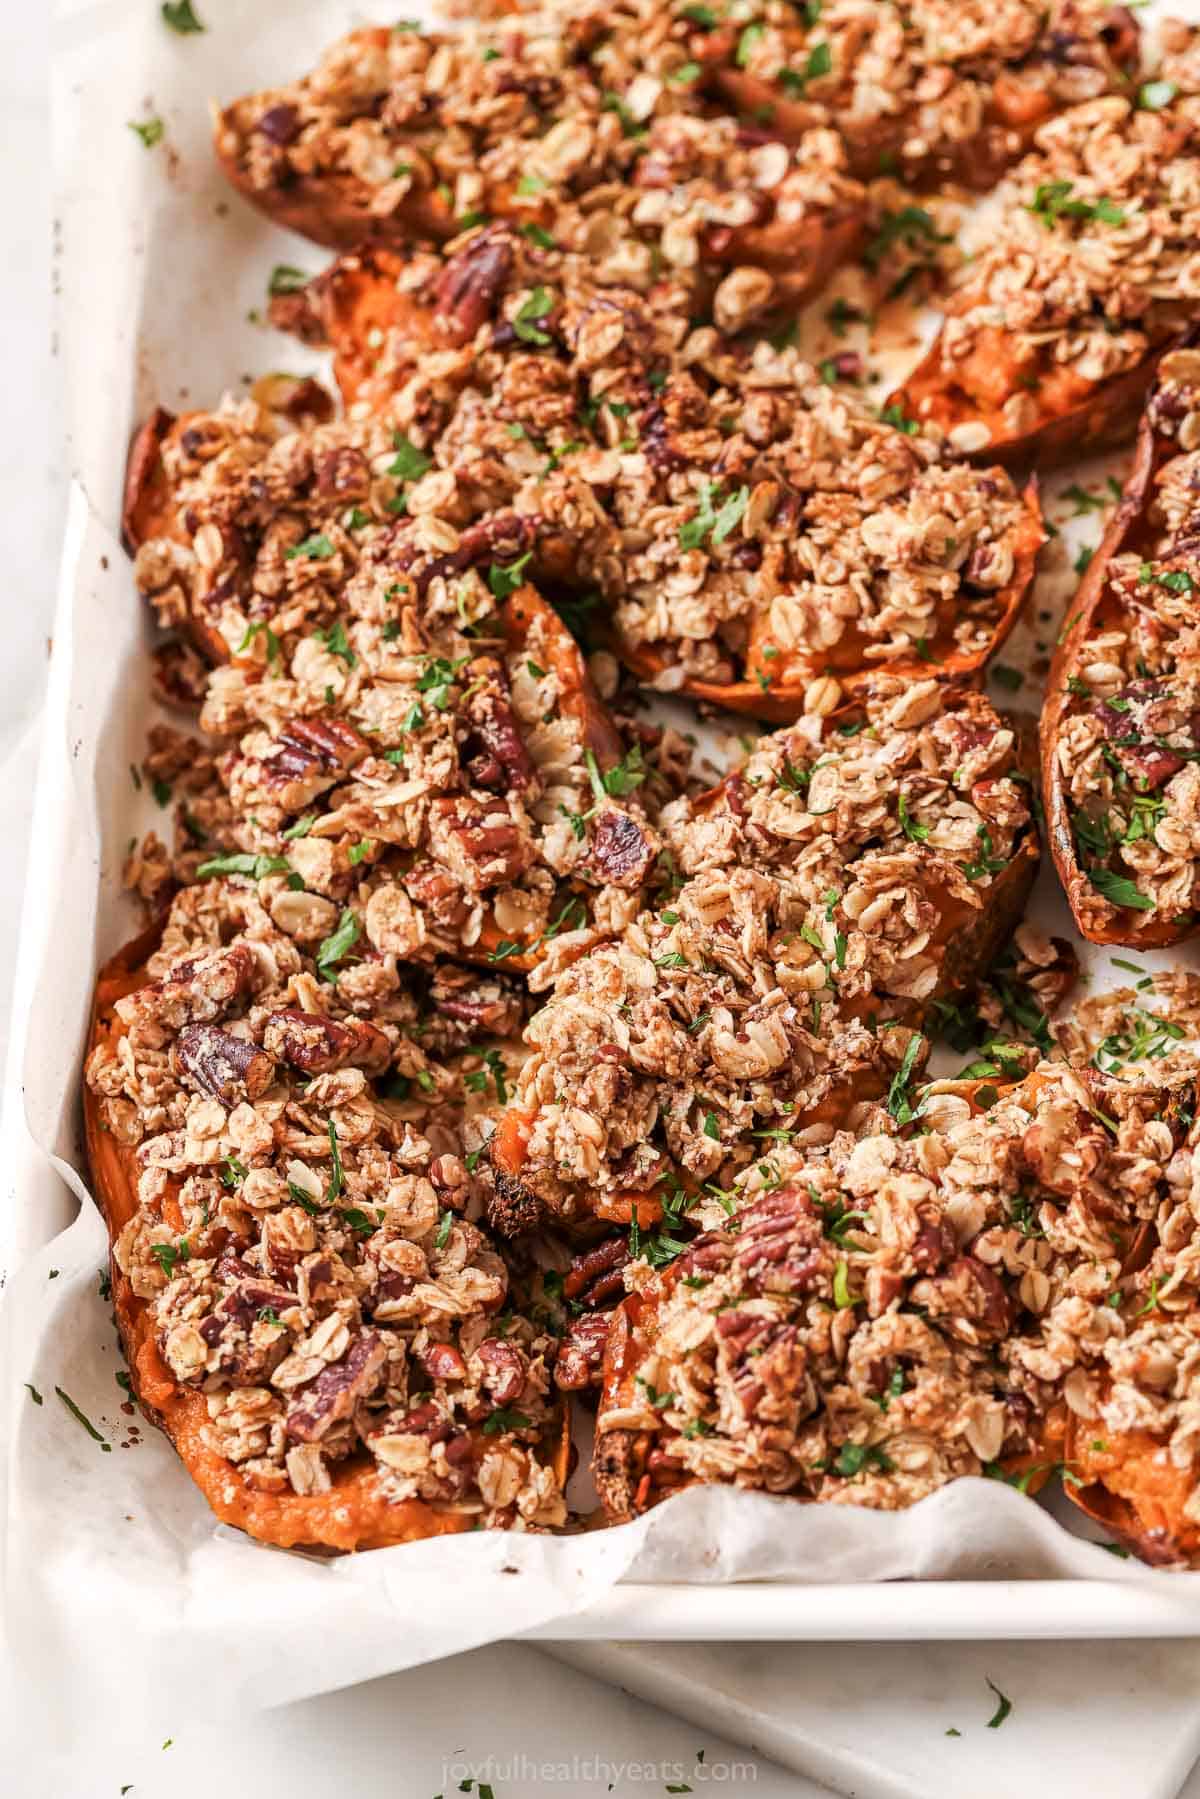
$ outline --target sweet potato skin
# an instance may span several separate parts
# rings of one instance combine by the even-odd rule
[[[218,1519],[269,1545],[326,1554],[384,1547],[472,1529],[473,1516],[414,1500],[390,1503],[379,1490],[377,1473],[367,1457],[351,1458],[331,1469],[332,1490],[314,1495],[272,1494],[258,1491],[206,1444],[208,1413],[204,1394],[181,1388],[161,1358],[153,1337],[150,1311],[109,1252],[114,1313],[130,1371],[131,1389],[146,1419],[164,1432]],[[137,1209],[135,1169],[131,1152],[123,1152],[102,1121],[98,1098],[84,1085],[85,1136],[94,1194],[105,1220],[111,1246]],[[146,982],[145,962],[158,946],[160,931],[154,927],[128,944],[102,968],[97,983],[88,1049],[118,1040],[123,1030],[113,1010],[116,1001]],[[565,1408],[557,1422],[551,1457],[561,1480],[565,1480],[570,1444]]]
[[[1178,445],[1157,438],[1149,418],[1142,419],[1134,462],[1119,502],[1074,597],[1051,664],[1039,727],[1041,779],[1048,837],[1054,864],[1077,926],[1084,938],[1093,943],[1151,949],[1171,946],[1194,934],[1196,924],[1158,918],[1135,930],[1132,913],[1109,905],[1091,884],[1079,863],[1058,749],[1069,708],[1069,680],[1075,672],[1080,647],[1095,630],[1108,596],[1108,574],[1112,558],[1134,547],[1153,494],[1156,472],[1167,454],[1178,454]]]
[[[942,368],[940,336],[904,383],[888,397],[887,407],[898,406],[904,416],[921,424],[936,423],[947,432],[960,425],[983,423],[991,434],[987,443],[966,455],[973,462],[997,462],[1006,467],[1048,469],[1123,443],[1132,436],[1156,370],[1162,347],[1113,380],[1101,383],[1061,382],[1056,397],[1062,404],[1029,429],[1014,433],[1002,419],[1003,401],[1024,390],[1016,381],[1003,385],[985,408],[955,383],[948,382]]]

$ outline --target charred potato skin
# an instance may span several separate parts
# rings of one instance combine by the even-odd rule
[[[1070,604],[1068,619],[1055,650],[1047,680],[1047,694],[1039,722],[1039,762],[1048,839],[1053,861],[1077,927],[1084,938],[1099,945],[1145,948],[1167,948],[1194,936],[1197,925],[1179,920],[1157,919],[1138,931],[1121,922],[1132,915],[1106,903],[1091,884],[1079,861],[1059,754],[1060,741],[1069,712],[1070,680],[1078,671],[1080,652],[1110,602],[1109,576],[1112,561],[1119,554],[1138,551],[1147,527],[1147,513],[1154,496],[1156,478],[1164,463],[1180,452],[1174,439],[1157,433],[1149,413],[1142,415],[1134,460],[1120,500]],[[1200,340],[1200,333],[1190,332],[1177,347],[1191,346]]]

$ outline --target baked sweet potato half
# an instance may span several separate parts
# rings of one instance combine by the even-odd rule
[[[164,1429],[218,1518],[267,1543],[333,1552],[379,1547],[484,1526],[544,1527],[562,1523],[568,1442],[565,1415],[548,1391],[552,1341],[524,1318],[493,1323],[505,1300],[507,1273],[482,1231],[467,1221],[471,1180],[457,1154],[438,1154],[382,1096],[381,1079],[409,1054],[395,1026],[356,1016],[246,891],[216,883],[180,896],[165,926],[125,948],[100,974],[87,1065],[85,1115],[94,1189],[110,1231],[114,1304],[135,1395],[149,1419]]]
[[[641,32],[627,19],[618,38],[599,19],[525,20],[521,29],[485,27],[448,36],[365,28],[332,47],[315,71],[290,86],[241,99],[217,115],[216,154],[232,185],[277,222],[339,250],[401,245],[412,239],[451,241],[482,220],[504,220],[538,242],[584,254],[612,279],[649,290],[665,263],[692,292],[695,310],[706,310],[725,271],[751,265],[774,276],[778,304],[800,305],[859,246],[866,213],[866,190],[846,172],[843,144],[831,130],[811,131],[793,144],[716,111],[700,97],[705,66],[688,58],[684,40],[694,28],[660,11]],[[603,35],[603,69],[588,60]],[[609,198],[602,211],[595,202],[601,187]]]
[[[893,173],[909,184],[952,181],[985,190],[1028,148],[1037,126],[1076,101],[1123,88],[1138,67],[1139,33],[1133,14],[1104,0],[1058,0],[1050,7],[1028,0],[969,15],[957,0],[919,0],[872,10],[828,0],[812,8],[764,5],[727,22],[718,12],[680,3],[675,10],[693,22],[689,49],[713,86],[745,117],[763,122],[791,142],[823,124],[837,130],[845,144],[851,170],[864,179]],[[877,77],[886,68],[886,87]]]
[[[1200,459],[1200,355],[1194,334],[1164,356],[1140,432],[1135,460],[1121,499],[1073,600],[1052,664],[1040,726],[1043,792],[1054,863],[1081,933],[1093,942],[1151,948],[1179,942],[1195,931],[1200,897],[1200,676],[1195,659],[1200,630],[1200,513],[1195,495]]]
[[[696,1481],[730,1483],[818,1502],[898,1509],[962,1475],[987,1473],[1032,1491],[1058,1469],[1076,1493],[1075,1419],[1090,1406],[1114,1332],[1108,1295],[1133,1300],[1122,1262],[1154,1203],[1169,1196],[1179,1177],[1171,1161],[1190,1136],[1156,1087],[1131,1087],[1046,1063],[1021,1085],[1000,1090],[975,1083],[934,1083],[918,1100],[919,1136],[880,1112],[818,1145],[765,1150],[765,1161],[735,1182],[731,1212],[631,1294],[618,1309],[608,1344],[593,1471],[610,1520],[622,1522]],[[1155,1144],[1129,1191],[1129,1150],[1140,1140]],[[1069,1316],[1076,1325],[1065,1342],[1055,1321]]]
[[[378,250],[343,259],[286,308],[301,334],[331,343],[344,398],[374,410],[398,403],[421,418],[438,462],[461,495],[489,482],[530,525],[534,572],[551,590],[608,602],[601,629],[632,672],[649,685],[774,720],[797,718],[816,687],[835,705],[883,670],[921,680],[932,670],[949,681],[977,677],[1020,613],[1043,534],[1035,487],[1018,494],[1003,471],[942,465],[933,445],[878,418],[855,398],[827,387],[793,351],[700,330],[679,350],[689,328],[677,294],[648,303],[630,290],[596,286],[586,264],[539,250],[493,226],[442,261]]]
[[[488,1150],[492,1222],[506,1235],[527,1230],[543,1218],[586,1230],[598,1219],[650,1229],[759,1156],[764,1143],[826,1129],[856,1103],[892,1090],[897,1106],[928,1048],[920,1031],[935,1000],[972,985],[1020,914],[1038,860],[1029,785],[1013,732],[978,693],[954,694],[932,679],[913,686],[882,677],[860,709],[814,718],[763,739],[747,764],[697,807],[680,803],[663,813],[663,834],[679,890],[623,934],[571,963],[525,1032],[533,1051]]]
[[[1131,434],[1162,350],[1189,324],[1193,309],[1190,268],[1199,216],[1192,199],[1200,153],[1200,98],[1181,83],[1162,81],[1146,86],[1146,106],[1112,94],[1074,107],[1038,129],[1033,150],[1002,184],[987,236],[931,350],[888,404],[923,427],[936,429],[961,454],[1044,466],[1097,449]]]
[[[635,914],[660,847],[644,800],[659,797],[639,739],[625,743],[595,692],[578,642],[524,575],[534,535],[531,523],[508,511],[457,527],[424,507],[421,491],[448,498],[427,456],[381,413],[295,428],[254,399],[172,421],[160,412],[144,429],[132,459],[126,527],[139,584],[164,624],[180,628],[214,665],[199,721],[220,747],[215,766],[228,803],[212,822],[201,867],[284,871],[314,897],[314,943],[343,927],[380,954],[422,959],[453,954],[504,971],[532,970],[550,941],[567,937],[581,947]]]

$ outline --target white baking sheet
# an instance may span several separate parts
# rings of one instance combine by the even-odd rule
[[[296,347],[251,321],[275,262],[319,268],[321,252],[273,230],[226,191],[209,158],[206,104],[297,68],[359,15],[334,0],[301,0],[270,10],[250,0],[196,0],[207,33],[177,38],[143,0],[63,0],[56,63],[61,319],[73,488],[63,568],[10,1084],[23,1092],[7,1138],[15,1182],[6,1222],[9,1287],[4,1308],[5,1603],[24,1678],[55,1695],[60,1720],[118,1716],[131,1703],[143,1723],[186,1694],[197,1711],[294,1699],[508,1635],[809,1638],[1200,1633],[1200,1576],[1158,1574],[1107,1556],[1005,1486],[962,1482],[900,1516],[806,1507],[720,1489],[689,1492],[634,1526],[564,1541],[485,1533],[325,1564],[265,1550],[215,1524],[163,1440],[133,1442],[114,1376],[122,1364],[96,1275],[106,1256],[103,1228],[84,1186],[76,1110],[79,1061],[94,969],[136,926],[118,883],[125,844],[148,820],[127,776],[146,730],[148,625],[115,537],[124,454],[132,427],[153,402],[204,404],[271,366],[298,366]],[[1099,535],[1094,518],[1055,543],[1027,626],[1004,660],[1027,666],[1054,637],[1077,543]],[[154,114],[166,121],[166,141],[147,152],[127,124]],[[1065,932],[1066,911],[1046,879],[1034,915]],[[92,1422],[97,1442],[55,1396],[60,1387]]]

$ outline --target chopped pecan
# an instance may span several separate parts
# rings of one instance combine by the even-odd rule
[[[341,1359],[330,1364],[307,1386],[298,1390],[286,1420],[287,1435],[295,1441],[320,1442],[334,1425],[352,1414],[360,1400],[369,1397],[377,1385],[387,1358],[384,1342],[377,1333],[367,1332],[353,1341]]]
[[[629,888],[637,888],[644,882],[659,850],[651,834],[630,813],[608,808],[600,816],[594,826],[591,843],[591,859],[604,883]]]
[[[274,1057],[311,1074],[324,1073],[346,1066],[359,1067],[370,1075],[377,1075],[387,1067],[391,1056],[391,1047],[384,1033],[364,1020],[349,1018],[342,1022],[296,1008],[288,1008],[269,1015],[264,1026],[264,1045]]]
[[[476,1355],[483,1366],[482,1385],[499,1407],[509,1406],[517,1400],[524,1390],[527,1378],[527,1363],[522,1353],[515,1345],[496,1338],[489,1338],[479,1345]]]
[[[521,736],[511,705],[507,675],[503,663],[495,657],[477,657],[470,663],[464,713],[471,727],[464,748],[468,771],[474,785],[502,793],[511,792],[522,793],[537,781],[536,769]]]
[[[463,250],[449,259],[437,283],[435,318],[438,327],[452,343],[465,343],[473,339],[481,326],[494,312],[498,295],[508,279],[513,265],[513,244],[506,230],[484,232],[473,238]]]
[[[600,1386],[604,1356],[611,1324],[611,1312],[593,1312],[574,1321],[560,1344],[554,1367],[554,1377],[559,1388],[565,1391],[583,1391]]]
[[[624,1293],[622,1271],[631,1259],[627,1236],[621,1233],[576,1255],[564,1280],[563,1292],[568,1299],[589,1307],[601,1306]]]
[[[459,1350],[450,1342],[432,1342],[418,1353],[418,1359],[428,1375],[435,1380],[465,1380],[467,1376],[466,1365]]]
[[[194,1024],[180,1033],[172,1052],[173,1063],[177,1070],[194,1085],[229,1107],[244,1099],[254,1100],[271,1085],[275,1071],[272,1056],[252,1042],[230,1034],[211,1024]]]

